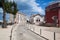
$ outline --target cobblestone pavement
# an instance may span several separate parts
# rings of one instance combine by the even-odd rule
[[[19,26],[15,27],[14,31],[13,29],[12,40],[42,40],[44,39],[40,38],[41,37],[37,35],[30,31],[26,26],[27,25],[17,25]]]

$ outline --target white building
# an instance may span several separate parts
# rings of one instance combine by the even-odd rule
[[[10,16],[9,23],[13,23],[14,19],[13,21],[14,18],[14,15],[12,14],[10,14]]]
[[[42,25],[44,22],[44,17],[39,14],[35,14],[31,16],[30,19],[30,23],[32,23],[36,25]]]
[[[27,19],[26,20],[26,15],[22,13],[20,13],[18,12],[15,19],[15,22],[20,23],[26,23]]]

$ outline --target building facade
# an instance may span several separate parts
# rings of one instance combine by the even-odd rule
[[[22,23],[20,24],[25,23],[26,23],[27,19],[26,20],[26,15],[22,13],[19,13],[19,11],[16,15],[15,22],[18,23]]]
[[[46,8],[45,13],[46,11],[45,20],[47,25],[49,25],[60,26],[60,2],[55,2],[53,3],[52,3],[48,6]]]
[[[14,16],[15,15],[11,14],[10,15],[9,23],[14,23]]]
[[[44,22],[44,17],[43,17],[39,14],[35,14],[31,16],[30,19],[30,23],[37,25],[42,25]]]

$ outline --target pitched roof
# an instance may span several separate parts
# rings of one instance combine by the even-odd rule
[[[30,16],[30,18],[33,17],[38,16],[36,15],[42,16],[39,14],[34,14]]]
[[[48,5],[48,6],[51,5],[58,3],[60,3],[60,1],[53,1],[52,3],[51,1]]]

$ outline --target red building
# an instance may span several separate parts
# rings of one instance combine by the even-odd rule
[[[49,6],[47,6],[45,11],[46,13],[45,18],[46,24],[55,25],[56,26],[60,26],[60,2],[57,2],[49,4]]]

